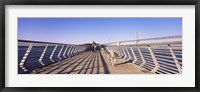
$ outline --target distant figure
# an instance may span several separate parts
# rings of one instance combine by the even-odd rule
[[[95,44],[97,43],[93,41],[92,44],[92,50],[93,52],[96,51],[97,44]]]

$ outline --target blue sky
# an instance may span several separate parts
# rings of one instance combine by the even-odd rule
[[[129,40],[137,38],[136,37],[136,32],[138,32],[139,38],[160,37],[158,36],[180,35],[182,34],[182,18],[18,18],[18,39],[29,40],[39,41],[54,42],[60,43],[75,44],[92,43],[90,42],[95,41],[98,43],[106,43],[109,41]]]

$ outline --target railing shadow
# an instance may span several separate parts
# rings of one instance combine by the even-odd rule
[[[97,52],[89,53],[94,55],[90,55],[86,56],[88,57],[86,60],[86,58],[83,60],[79,62],[75,61],[74,64],[75,62],[79,64],[74,65],[76,66],[71,67],[72,69],[68,71],[70,72],[64,72],[68,74],[74,73],[81,74],[98,74],[102,73],[106,74],[110,74],[110,72],[106,63],[106,62],[100,52],[99,51]],[[100,68],[103,67],[103,71],[100,72]],[[75,69],[79,67],[81,69]],[[68,68],[70,67],[67,67],[64,69]],[[102,63],[102,65],[99,64]],[[59,73],[61,73],[60,71]],[[84,62],[85,61],[87,62]]]
[[[100,52],[101,51],[94,52],[88,51],[84,53],[82,53],[71,58],[68,58],[62,61],[56,63],[47,67],[41,68],[43,69],[36,70],[35,74],[56,74],[54,73],[61,74],[101,74],[110,74],[108,67],[104,58]]]
[[[101,53],[100,54],[100,58],[101,58],[104,69],[104,73],[106,74],[110,74],[110,72],[104,58],[103,57]]]

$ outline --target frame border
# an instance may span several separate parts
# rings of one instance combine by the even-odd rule
[[[91,91],[100,91],[98,92],[107,91],[105,92],[114,91],[118,91],[118,92],[122,91],[126,91],[131,92],[131,91],[156,92],[160,92],[162,91],[167,92],[171,91],[180,92],[196,92],[200,91],[200,83],[199,85],[200,79],[199,81],[200,73],[199,74],[200,70],[199,60],[197,56],[195,59],[195,87],[189,87],[185,88],[181,87],[150,87],[128,87],[130,88],[124,87],[118,87],[113,88],[105,87],[106,88],[99,87],[87,88],[89,87],[82,88],[84,87],[79,88],[75,88],[65,87],[67,88],[59,87],[32,87],[5,87],[5,6],[8,5],[195,5],[195,32],[196,32],[195,36],[196,42],[195,40],[196,45],[194,45],[198,48],[199,44],[198,38],[200,40],[200,36],[198,37],[200,29],[200,0],[122,0],[73,0],[39,0],[41,1],[35,0],[0,0],[0,31],[0,54],[1,52],[0,59],[0,91],[3,92],[10,92],[33,91],[42,92],[49,91],[58,92],[72,91],[70,92]],[[199,54],[200,50],[196,49],[195,56]]]

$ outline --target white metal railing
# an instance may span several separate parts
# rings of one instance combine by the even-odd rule
[[[41,42],[20,40],[18,42],[18,53],[19,73],[23,73],[27,71],[30,71],[37,68],[50,64],[54,62],[57,62],[69,57],[71,57],[87,50],[91,47],[87,45],[81,45],[63,44],[53,43]]]
[[[117,54],[125,60],[123,61],[127,61],[127,59],[130,59],[132,62],[140,67],[145,68],[151,72],[153,73],[162,74],[182,74],[182,41],[180,40],[175,41],[177,40],[175,39],[180,39],[183,37],[180,35],[176,35],[178,36],[168,36],[162,37],[150,38],[134,40],[122,41],[106,43],[104,45],[106,50],[111,50],[114,52],[119,53]],[[146,41],[151,41],[151,42],[132,44],[127,45],[123,45],[121,44],[129,42],[133,42],[135,41],[139,41],[137,42]],[[165,39],[165,41],[163,42],[155,42],[152,40],[162,40]],[[169,41],[166,39],[173,39],[173,41]]]

